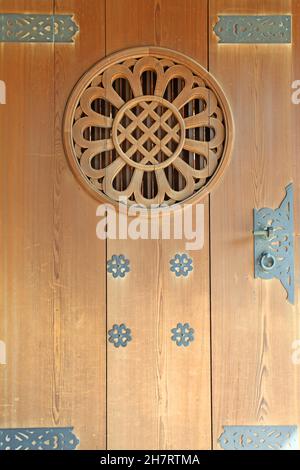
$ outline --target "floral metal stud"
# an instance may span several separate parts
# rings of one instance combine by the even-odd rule
[[[172,329],[171,330],[172,335],[171,340],[176,342],[177,347],[178,346],[189,346],[190,342],[195,340],[194,339],[194,329],[190,327],[189,323],[181,324],[183,323],[178,323],[176,327]]]
[[[129,260],[125,258],[125,256],[121,254],[122,255],[112,255],[111,259],[107,261],[107,271],[112,274],[113,277],[115,278],[119,277],[123,278],[130,271]]]
[[[124,347],[132,340],[131,331],[129,328],[127,328],[125,324],[119,324],[121,325],[114,324],[111,330],[108,331],[109,338],[109,342],[111,343],[117,348],[121,346]]]
[[[183,276],[188,276],[189,272],[193,270],[193,264],[192,266],[193,260],[187,254],[183,253],[184,254],[177,254],[179,253],[175,254],[174,258],[170,260],[170,266],[171,264],[170,270],[175,273],[176,277]]]

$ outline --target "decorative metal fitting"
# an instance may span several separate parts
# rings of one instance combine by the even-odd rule
[[[22,428],[0,429],[0,450],[72,450],[76,448],[80,442],[73,432],[73,427],[58,427],[56,428]]]
[[[269,239],[272,237],[274,230],[275,229],[271,226],[267,226],[269,227],[266,227],[262,230],[258,230],[253,232],[254,236],[259,236],[264,238]]]
[[[192,266],[193,260],[188,255],[184,253],[185,254],[175,254],[174,258],[170,260],[170,268],[171,272],[174,272],[177,277],[181,276],[185,277],[189,275],[189,272],[193,270],[193,264]]]
[[[263,15],[259,16],[251,15],[220,15],[219,20],[213,28],[215,33],[219,38],[219,43],[228,44],[237,43],[241,44],[246,43],[262,43],[266,44],[285,43],[291,43],[291,15]]]
[[[172,329],[171,330],[172,335],[171,340],[176,342],[177,347],[178,346],[182,346],[186,347],[189,346],[190,342],[194,341],[194,329],[190,327],[189,323],[181,324],[183,323],[178,323],[176,327]]]
[[[129,267],[130,262],[129,260],[125,258],[125,256],[121,254],[122,255],[112,255],[111,259],[107,261],[107,272],[111,274],[114,278],[118,278],[119,277],[124,278],[126,274],[130,271],[130,265]]]
[[[74,42],[74,36],[79,31],[79,27],[75,22],[72,15],[23,14],[0,14],[0,42],[16,42],[39,43],[70,43]]]
[[[275,267],[276,261],[275,257],[270,253],[263,253],[260,259],[260,264],[263,270],[268,272],[269,271],[270,271]]]
[[[253,232],[254,238],[255,274],[255,278],[270,279],[275,278],[279,279],[286,290],[289,302],[294,303],[294,242],[293,193],[293,187],[290,183],[286,188],[286,195],[279,208],[274,210],[267,208],[263,208],[259,210],[254,209],[254,228]]]
[[[132,340],[131,331],[129,328],[127,328],[125,324],[119,324],[121,325],[114,324],[111,330],[108,331],[109,341],[111,343],[117,348],[122,347],[126,347],[128,343]]]
[[[224,426],[224,431],[221,435],[218,441],[221,447],[225,450],[291,450],[298,449],[298,430],[297,426]]]

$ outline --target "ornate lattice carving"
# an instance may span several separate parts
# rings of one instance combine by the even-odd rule
[[[140,97],[132,100],[123,107],[114,121],[112,136],[115,147],[119,155],[130,165],[145,171],[152,171],[167,167],[178,155],[181,151],[184,143],[184,124],[182,116],[174,106],[166,100],[159,97],[151,96],[145,96],[141,101]],[[143,158],[142,161],[133,161],[132,156],[138,151]],[[131,144],[129,149],[125,151],[122,148],[122,143],[126,140]],[[168,145],[172,140],[177,144],[172,152]],[[139,138],[135,134],[138,129],[142,134]],[[159,139],[158,134],[162,134],[164,131],[164,137]],[[123,127],[121,121],[128,122]],[[149,127],[143,123],[149,121]],[[159,159],[160,153],[163,158]]]
[[[24,428],[4,429],[0,429],[0,450],[70,450],[74,449],[78,446],[79,442],[78,438],[74,435],[72,427],[68,427],[64,428]]]
[[[297,426],[224,426],[224,430],[219,439],[219,443],[222,448],[226,450],[287,450],[298,449],[298,433]]]
[[[72,15],[50,15],[28,14],[0,14],[0,42],[66,42],[66,43],[74,41],[73,37],[79,29],[72,17]]]
[[[259,16],[253,15],[220,15],[219,20],[214,27],[214,31],[220,39],[219,43],[268,43],[272,44],[277,43],[291,43],[291,15],[263,15]]]
[[[151,47],[123,51],[101,61],[82,78],[75,88],[67,105],[64,124],[64,139],[67,156],[76,174],[96,197],[115,202],[121,197],[126,197],[129,205],[134,204],[148,207],[152,205],[171,205],[204,194],[208,191],[213,181],[217,181],[229,159],[233,135],[233,126],[229,106],[221,89],[210,74],[194,61],[183,55],[166,49]]]

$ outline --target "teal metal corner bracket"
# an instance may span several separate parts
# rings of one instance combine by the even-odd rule
[[[215,33],[219,38],[219,43],[228,44],[241,44],[246,43],[251,44],[287,44],[291,43],[291,15],[263,15],[259,16],[251,15],[219,15],[219,19],[213,29]]]
[[[287,298],[290,303],[294,303],[294,228],[293,205],[293,187],[290,183],[286,188],[286,195],[279,207],[275,210],[268,208],[263,208],[259,210],[254,209],[254,228],[253,232],[254,238],[254,256],[255,278],[269,279],[276,278],[280,280],[287,293]]]
[[[298,439],[298,430],[297,426],[246,426],[224,426],[224,430],[218,441],[222,449],[227,450],[296,450],[299,448]]]
[[[73,43],[75,34],[80,30],[72,15],[65,14],[63,15],[31,14],[0,14],[0,42],[43,43]]]
[[[56,428],[10,428],[0,429],[0,451],[3,450],[74,450],[79,444],[79,440],[75,435],[73,431],[73,427],[58,427]]]

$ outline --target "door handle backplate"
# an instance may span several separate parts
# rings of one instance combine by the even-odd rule
[[[269,279],[276,278],[280,280],[287,293],[287,298],[290,303],[294,303],[294,226],[293,203],[293,186],[291,182],[286,188],[286,195],[278,208],[273,210],[269,208],[254,209],[254,227],[253,231],[254,241],[254,260],[255,278]]]

